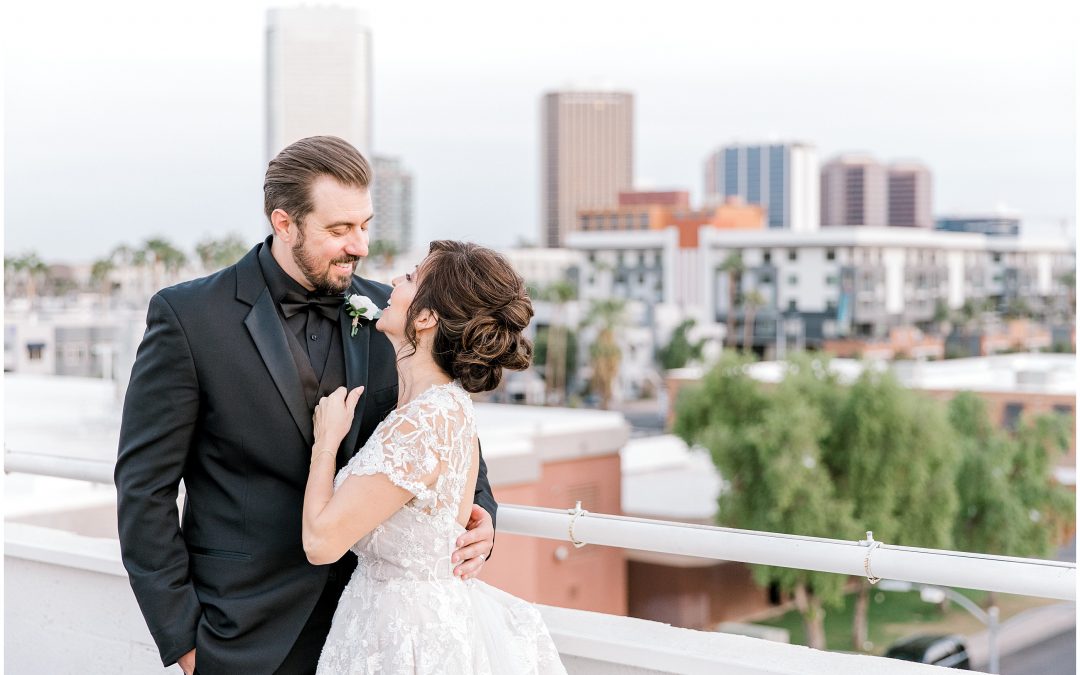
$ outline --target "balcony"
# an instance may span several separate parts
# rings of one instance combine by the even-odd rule
[[[87,673],[146,673],[160,670],[156,651],[127,582],[116,539],[110,536],[92,536],[38,524],[7,522],[5,537],[6,609],[6,665],[10,672]],[[890,579],[988,590],[1075,601],[1075,564],[878,545],[869,539],[859,542],[833,540],[532,507],[506,505],[500,508],[500,532],[595,546],[611,546],[678,555],[733,560],[863,576],[869,573]],[[869,656],[833,653],[743,636],[685,629],[645,620],[542,605],[541,609],[569,673],[731,673],[750,675],[825,673],[830,675],[931,673],[933,667]],[[6,471],[63,476],[96,483],[111,482],[111,468],[106,462],[86,461],[75,465],[43,457],[7,452]],[[84,504],[87,511],[110,507],[110,489]]]

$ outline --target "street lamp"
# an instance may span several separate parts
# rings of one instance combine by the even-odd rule
[[[940,604],[947,598],[965,609],[988,627],[988,645],[989,657],[988,672],[996,675],[999,671],[999,658],[997,642],[999,625],[999,610],[997,606],[992,606],[988,612],[983,610],[975,603],[967,597],[949,588],[892,580],[883,580],[878,586],[879,590],[898,592],[906,592],[918,590],[923,601],[934,604]]]

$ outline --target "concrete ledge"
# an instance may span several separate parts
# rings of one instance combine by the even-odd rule
[[[662,673],[746,675],[864,675],[871,672],[880,675],[910,675],[942,672],[935,667],[870,656],[839,654],[742,636],[691,630],[651,621],[541,605],[540,610],[570,673],[612,673],[641,674]]]

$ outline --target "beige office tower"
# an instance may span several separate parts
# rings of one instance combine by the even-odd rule
[[[934,227],[932,212],[932,183],[931,174],[928,168],[916,162],[897,162],[888,166],[888,217],[887,222],[889,226],[912,227],[930,229]]]
[[[886,225],[887,207],[887,177],[885,168],[873,158],[855,155],[845,155],[831,160],[821,168],[821,227],[842,226],[867,226],[882,227]]]
[[[372,38],[365,16],[357,10],[328,6],[269,9],[266,39],[266,72],[267,158],[272,158],[282,149],[294,141],[313,135],[334,135],[349,141],[370,159],[372,152]]]
[[[633,184],[633,97],[631,93],[607,91],[563,91],[547,93],[542,100],[541,195],[542,244],[551,247],[563,247],[567,233],[577,228],[578,210],[613,208],[617,206],[619,192],[632,190]]]

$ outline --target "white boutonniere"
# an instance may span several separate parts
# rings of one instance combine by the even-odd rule
[[[354,294],[347,297],[346,302],[346,308],[348,313],[353,317],[351,325],[351,336],[355,336],[358,329],[358,324],[361,318],[368,320],[377,320],[381,315],[381,311],[369,297],[357,294]]]

